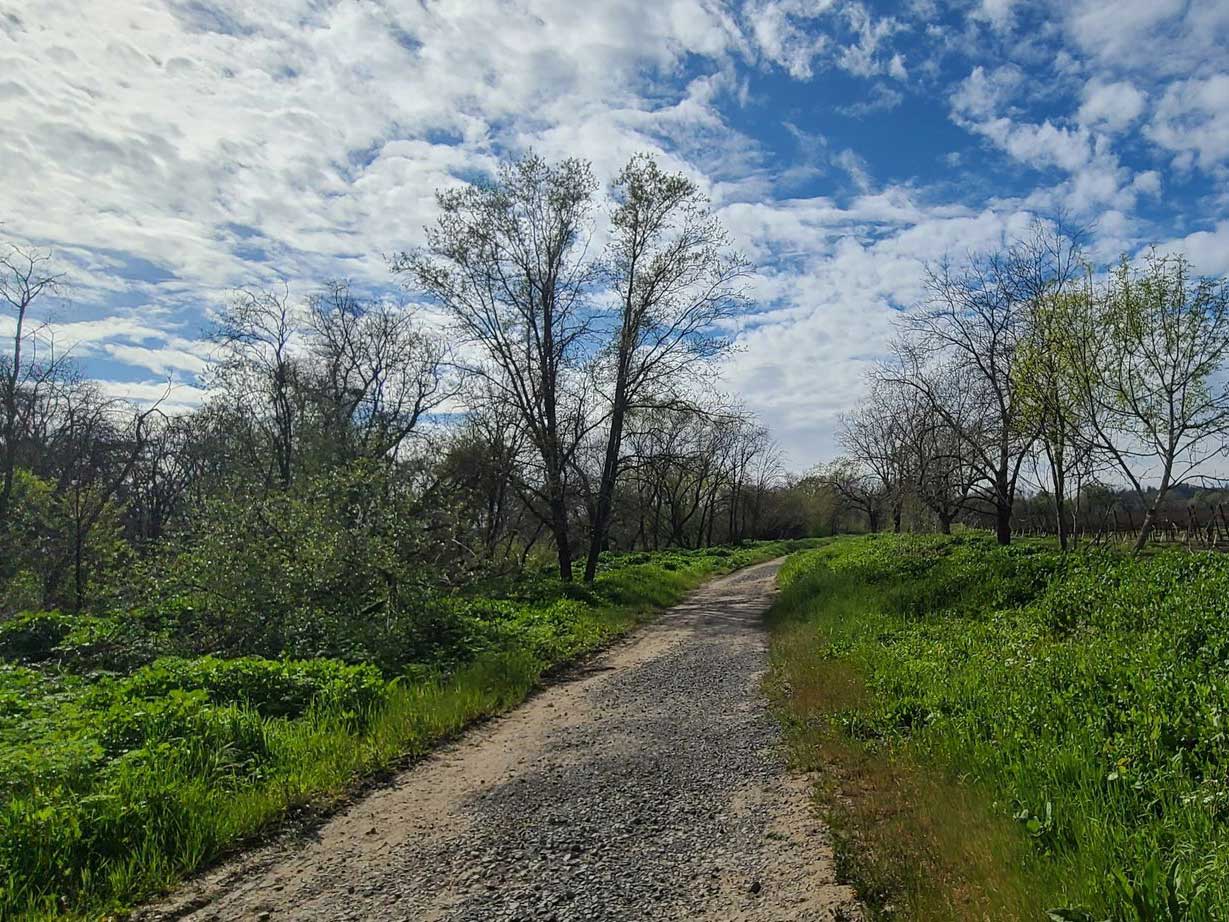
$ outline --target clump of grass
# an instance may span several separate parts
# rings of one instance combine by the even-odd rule
[[[1002,550],[983,540],[883,537],[842,540],[791,560],[781,575],[786,588],[774,613],[774,686],[798,763],[822,771],[821,797],[839,834],[843,868],[885,916],[903,918],[1124,920],[1219,919],[1229,900],[1229,743],[1224,730],[1229,688],[1229,559],[1212,555],[1160,554],[1141,560],[1099,552],[1064,556],[1042,542]]]

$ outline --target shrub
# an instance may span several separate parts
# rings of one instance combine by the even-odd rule
[[[291,717],[301,715],[315,703],[358,713],[368,710],[379,698],[385,685],[379,669],[369,665],[351,665],[332,660],[269,660],[256,657],[229,659],[202,657],[196,659],[164,658],[138,671],[119,685],[119,695],[152,700],[177,691],[202,690],[211,702],[223,704],[241,703],[251,707],[264,716]]]
[[[74,617],[55,611],[24,612],[0,625],[0,657],[16,661],[37,662],[45,660],[53,656],[58,645],[73,629]]]

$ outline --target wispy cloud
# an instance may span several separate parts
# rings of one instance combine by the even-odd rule
[[[727,368],[728,383],[777,427],[798,465],[829,452],[832,421],[861,392],[860,373],[882,351],[897,312],[918,297],[923,261],[992,241],[1036,210],[1067,208],[1098,223],[1094,244],[1104,253],[1168,239],[1220,272],[1229,217],[1229,74],[1220,52],[1229,36],[1229,7],[1172,0],[987,0],[959,5],[785,0],[612,0],[604,2],[465,0],[435,4],[293,0],[244,5],[228,0],[112,0],[105,4],[0,1],[0,238],[51,248],[67,273],[66,298],[44,305],[56,324],[56,341],[133,399],[156,400],[170,379],[179,382],[175,405],[192,406],[204,396],[193,383],[209,358],[202,336],[212,310],[236,286],[288,286],[300,295],[333,276],[376,290],[391,286],[384,253],[415,244],[434,215],[434,190],[481,176],[511,151],[589,157],[604,177],[641,149],[698,179],[759,269],[756,310],[738,329],[742,348]]]

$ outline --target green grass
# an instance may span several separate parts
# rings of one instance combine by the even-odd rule
[[[108,674],[78,668],[62,643],[80,629],[60,616],[21,619],[6,626],[0,649],[24,653],[25,664],[0,661],[0,919],[95,919],[122,912],[279,823],[289,812],[333,806],[363,779],[421,755],[474,721],[515,707],[551,670],[599,648],[681,597],[705,578],[807,546],[806,542],[771,542],[730,549],[666,552],[609,559],[593,587],[565,587],[539,578],[501,598],[458,599],[471,652],[412,665],[389,680],[371,666],[326,660],[166,658],[135,667],[131,674]]]
[[[882,918],[1131,920],[1223,920],[1229,894],[1229,557],[1176,551],[1135,559],[1116,553],[1081,552],[1064,557],[1046,542],[1026,542],[1004,550],[981,538],[875,537],[841,539],[791,559],[782,572],[783,595],[772,613],[774,664],[772,683],[798,764],[821,771],[820,793],[838,837],[842,867]]]

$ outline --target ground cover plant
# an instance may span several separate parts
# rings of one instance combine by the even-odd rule
[[[26,613],[0,626],[0,919],[97,918],[130,905],[216,857],[230,845],[260,832],[295,808],[328,803],[357,779],[420,752],[478,718],[520,702],[547,670],[596,648],[681,596],[705,577],[807,546],[806,542],[762,542],[739,547],[605,556],[592,586],[566,586],[553,578],[531,574],[434,599],[452,639],[424,656],[393,665],[343,660],[161,655],[184,645],[173,629],[147,612],[102,616]]]
[[[841,539],[788,560],[782,572],[783,595],[773,612],[774,691],[783,709],[795,756],[801,764],[823,770],[821,793],[839,838],[844,868],[884,918],[1116,920],[1219,919],[1229,904],[1229,754],[1225,710],[1229,697],[1229,556],[1172,551],[1136,558],[1108,550],[1061,554],[1047,541],[997,547],[986,536],[922,537],[881,535]]]

